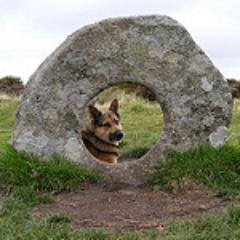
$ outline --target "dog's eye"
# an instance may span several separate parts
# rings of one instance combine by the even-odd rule
[[[111,124],[109,123],[104,123],[103,126],[106,127],[111,127]]]

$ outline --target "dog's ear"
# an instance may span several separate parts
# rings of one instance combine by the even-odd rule
[[[119,104],[117,99],[114,99],[111,104],[109,108],[109,110],[110,110],[116,114],[116,115],[120,115],[118,114]]]
[[[97,108],[92,105],[89,105],[88,107],[90,118],[92,118],[97,125],[100,121],[102,114],[102,112],[97,109]]]

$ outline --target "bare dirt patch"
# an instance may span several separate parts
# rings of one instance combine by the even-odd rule
[[[103,228],[111,231],[120,230],[132,230],[153,229],[162,230],[168,221],[176,220],[181,221],[181,220],[199,218],[211,215],[215,215],[221,213],[228,206],[229,202],[223,199],[215,197],[213,193],[205,187],[191,183],[186,187],[185,191],[180,194],[176,195],[161,191],[153,191],[149,186],[137,187],[122,185],[109,187],[92,185],[86,185],[84,191],[64,193],[56,195],[54,203],[50,204],[40,205],[35,208],[33,215],[35,219],[39,220],[52,215],[60,213],[64,213],[70,215],[72,219],[72,226],[74,229],[93,228]]]
[[[222,213],[230,203],[223,199],[215,197],[213,192],[202,186],[191,183],[186,187],[185,191],[180,194],[175,195],[162,191],[154,191],[148,186],[141,187],[119,186],[108,190],[105,186],[86,185],[84,190],[79,192],[62,193],[56,196],[54,204],[40,205],[35,208],[33,214],[35,220],[39,220],[52,215],[61,213],[68,214],[72,219],[71,225],[74,229],[93,228],[103,228],[110,231],[129,230],[138,230],[151,229],[162,230],[167,222],[175,220],[179,221],[189,219],[194,219]]]

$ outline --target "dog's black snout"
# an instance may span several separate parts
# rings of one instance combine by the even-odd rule
[[[116,131],[116,132],[109,135],[109,137],[110,141],[120,141],[123,137],[123,133],[120,131]]]
[[[123,133],[120,131],[116,133],[116,140],[118,140],[118,141],[122,139],[123,137]]]

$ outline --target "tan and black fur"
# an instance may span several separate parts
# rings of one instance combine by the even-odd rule
[[[120,117],[118,111],[119,105],[117,99],[114,99],[110,105],[109,109],[103,113],[95,107],[91,105],[88,107],[89,113],[89,120],[86,129],[82,131],[82,139],[86,146],[89,151],[97,158],[102,161],[109,163],[117,163],[119,155],[119,143],[123,137],[122,128],[120,124]]]

